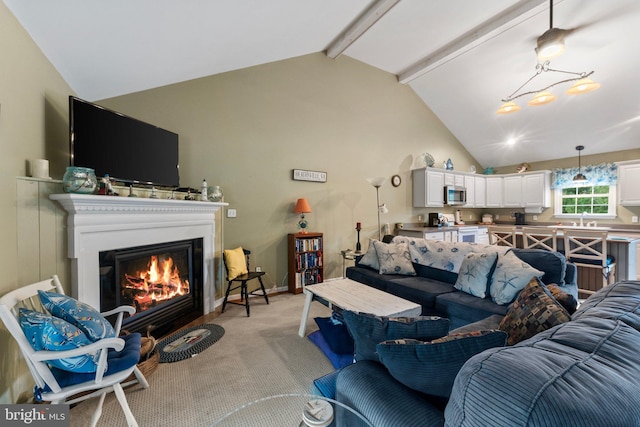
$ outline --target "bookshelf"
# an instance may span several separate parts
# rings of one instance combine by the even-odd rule
[[[288,234],[288,291],[295,294],[302,292],[305,285],[313,284],[322,282],[324,277],[323,265],[324,261],[323,256],[323,233],[302,233]]]

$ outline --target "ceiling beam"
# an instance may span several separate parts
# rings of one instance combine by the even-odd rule
[[[353,23],[344,30],[338,38],[329,45],[326,52],[327,56],[334,59],[340,55],[352,44],[375,24],[383,16],[401,0],[378,0],[373,4]]]
[[[516,4],[482,24],[474,28],[410,67],[398,76],[398,82],[406,84],[419,77],[459,56],[501,33],[529,19],[548,8],[548,0],[522,0]]]

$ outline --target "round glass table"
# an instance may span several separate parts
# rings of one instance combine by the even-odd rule
[[[356,421],[359,426],[374,427],[369,421],[353,409],[339,402],[325,397],[307,394],[281,394],[266,397],[244,404],[226,414],[214,422],[210,427],[237,427],[241,426],[250,427],[254,426],[269,427],[283,427],[288,426],[315,427],[336,426],[335,417],[336,407],[341,411],[347,411],[350,421]]]

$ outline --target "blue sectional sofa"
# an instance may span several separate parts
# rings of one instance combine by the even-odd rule
[[[337,400],[362,414],[375,426],[447,426],[451,427],[502,426],[614,427],[640,426],[640,281],[625,281],[603,288],[584,302],[569,320],[514,345],[488,349],[468,359],[457,374],[448,400],[438,399],[410,388],[394,378],[383,364],[368,360],[358,361],[318,381],[317,386]],[[336,413],[336,425],[351,427],[361,425],[338,407]]]
[[[360,256],[354,266],[347,268],[346,273],[347,278],[357,281],[416,303],[422,305],[422,315],[427,316],[434,315],[449,318],[452,329],[482,320],[493,315],[505,316],[509,306],[494,303],[490,296],[479,298],[454,288],[459,273],[428,266],[412,260],[416,275],[379,274],[379,271],[369,266],[362,265]],[[515,249],[501,248],[503,252],[509,250],[525,262],[536,269],[545,273],[541,279],[544,284],[555,283],[565,292],[577,299],[576,266],[567,262],[563,254],[537,249]],[[473,247],[475,251],[489,250],[495,250],[496,246],[459,243],[452,246]],[[425,240],[402,236],[395,236],[393,242],[419,243]]]

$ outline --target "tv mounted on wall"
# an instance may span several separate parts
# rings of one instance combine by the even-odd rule
[[[178,138],[177,134],[89,102],[70,95],[69,100],[69,115],[71,166],[87,167],[94,169],[99,178],[107,174],[115,181],[131,184],[152,185],[162,187],[179,187]]]

